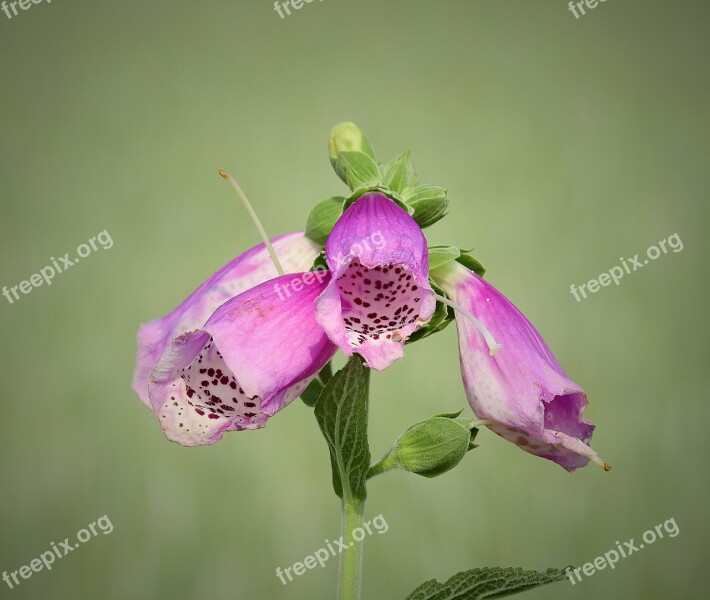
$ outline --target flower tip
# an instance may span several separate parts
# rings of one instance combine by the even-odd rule
[[[226,180],[229,176],[228,175],[223,169],[219,169],[218,172],[220,176]]]
[[[599,466],[606,472],[607,472],[611,470],[611,466],[600,458],[599,456],[595,455],[596,456],[592,457],[592,461]]]

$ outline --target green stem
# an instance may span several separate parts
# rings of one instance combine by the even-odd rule
[[[400,467],[400,462],[395,451],[391,451],[385,456],[379,462],[371,467],[368,471],[367,478],[369,479],[385,472]]]
[[[342,502],[342,541],[348,548],[340,553],[340,566],[338,590],[338,600],[360,600],[360,596],[363,549],[363,541],[356,541],[353,532],[363,524],[364,502],[360,502],[354,499],[349,500],[344,498]]]

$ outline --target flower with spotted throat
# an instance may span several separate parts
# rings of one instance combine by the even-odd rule
[[[340,347],[348,355],[359,352],[370,367],[380,371],[402,356],[405,338],[429,321],[437,304],[428,279],[428,257],[426,241],[417,223],[401,208],[383,194],[368,194],[354,202],[337,223],[326,245],[326,260],[337,267],[286,298],[282,293],[294,279],[308,275],[302,271],[318,254],[317,247],[298,233],[274,239],[273,250],[292,273],[272,279],[266,244],[252,249],[216,273],[171,314],[141,327],[139,334],[139,353],[133,389],[151,406],[169,440],[187,446],[212,444],[220,440],[225,432],[264,427],[268,419],[299,396]]]
[[[434,186],[413,187],[416,179],[406,153],[379,171],[372,148],[355,125],[335,129],[329,148],[332,164],[354,192],[349,199],[335,197],[319,205],[313,237],[298,233],[282,236],[270,242],[241,188],[228,174],[221,172],[238,193],[265,241],[216,272],[171,314],[141,327],[134,388],[144,402],[152,408],[168,438],[183,445],[213,444],[226,432],[262,428],[268,419],[302,394],[339,348],[348,356],[359,354],[368,368],[381,372],[403,356],[405,342],[425,326],[424,335],[442,329],[454,318],[457,324],[462,375],[469,403],[483,425],[532,454],[551,460],[570,472],[592,461],[609,470],[589,444],[595,426],[581,415],[588,402],[584,390],[567,376],[535,328],[509,300],[469,268],[477,261],[450,247],[440,247],[460,258],[439,261],[429,273],[429,250],[422,229],[444,216],[447,203],[445,189]],[[323,275],[306,272],[322,257],[330,268]]]
[[[166,436],[172,441],[188,446],[216,443],[225,432],[263,427],[268,418],[299,395],[336,350],[313,320],[312,298],[308,299],[308,292],[295,298],[288,311],[278,310],[273,294],[273,283],[264,284],[278,274],[266,244],[261,244],[237,257],[209,278],[173,311],[166,316],[141,326],[138,333],[138,352],[133,387],[141,399],[156,415]],[[278,253],[281,268],[290,273],[305,271],[312,263],[320,250],[299,231],[272,240],[272,250]],[[272,365],[265,371],[265,357],[279,357],[285,364]],[[302,327],[306,328],[304,340],[293,334]],[[239,354],[239,361],[227,364],[224,357],[231,359]],[[273,374],[270,379],[257,377],[264,372]],[[227,331],[229,322],[233,324],[234,331]],[[239,352],[233,348],[236,343],[241,344]],[[264,317],[269,306],[269,319]]]
[[[346,355],[360,354],[370,368],[380,371],[385,369],[402,356],[405,339],[430,320],[436,307],[435,295],[428,281],[428,257],[427,242],[421,229],[410,215],[393,201],[381,193],[370,193],[362,196],[349,207],[336,223],[327,241],[325,250],[326,260],[334,269],[330,282],[316,301],[316,319],[334,343],[340,347]],[[374,232],[378,233],[380,244],[367,243]],[[338,260],[345,255],[354,257],[349,261]],[[352,252],[357,245],[359,252]]]

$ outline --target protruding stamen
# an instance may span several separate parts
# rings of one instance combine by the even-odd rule
[[[240,186],[230,174],[220,168],[219,173],[221,177],[228,181],[239,197],[256,227],[267,249],[279,275],[283,275],[284,271],[272,245],[260,221],[247,197]]]
[[[601,467],[603,470],[607,472],[611,470],[611,466],[607,463],[602,460],[598,455],[594,455],[591,459],[594,463]]]
[[[450,307],[459,312],[473,323],[484,338],[488,346],[491,357],[494,356],[498,350],[503,346],[497,343],[490,331],[486,328],[484,324],[479,320],[469,311],[462,306],[440,295],[436,294],[435,296],[438,301]]]
[[[611,466],[602,459],[589,445],[578,439],[563,434],[558,432],[552,432],[559,440],[557,443],[563,447],[568,449],[577,454],[584,456],[607,472],[611,470]]]

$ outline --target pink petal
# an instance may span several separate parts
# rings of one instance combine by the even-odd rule
[[[145,404],[149,406],[148,385],[150,374],[170,340],[184,333],[202,326],[218,306],[240,293],[277,275],[276,270],[265,247],[263,243],[240,255],[219,270],[203,283],[179,306],[166,316],[141,326],[138,333],[138,353],[132,388]],[[319,252],[318,247],[305,237],[302,231],[281,236],[271,241],[286,273],[308,270]]]
[[[315,321],[314,300],[324,289],[330,274],[301,273],[282,276],[250,289],[220,306],[201,329],[189,332],[171,340],[151,376],[149,391],[152,407],[166,435],[170,440],[186,446],[212,444],[220,440],[225,432],[261,428],[271,416],[297,398],[337,350]]]
[[[515,306],[491,285],[458,263],[454,262],[433,272],[434,279],[454,300],[472,313],[489,329],[502,348],[493,357],[481,334],[469,320],[457,313],[456,320],[459,336],[460,360],[465,389],[472,408],[479,419],[492,421],[491,429],[528,452],[553,461],[570,471],[586,465],[590,459],[607,468],[588,444],[595,426],[581,415],[588,402],[584,390],[567,376],[535,328]]]

